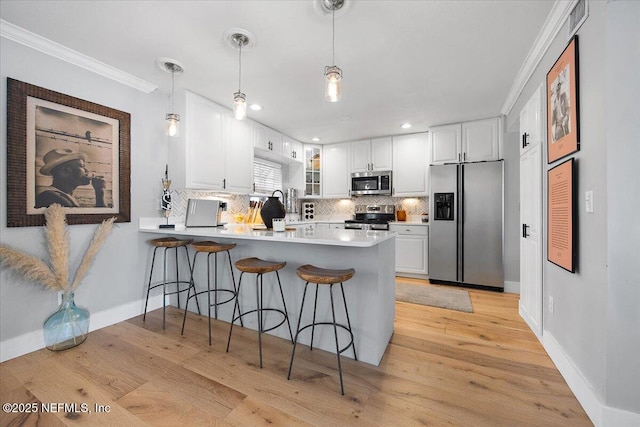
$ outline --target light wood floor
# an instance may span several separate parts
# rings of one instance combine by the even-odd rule
[[[355,425],[386,426],[588,426],[592,424],[538,341],[518,315],[518,296],[469,289],[475,313],[466,313],[404,303],[396,303],[395,333],[380,365],[376,367],[343,358],[346,395],[340,396],[335,356],[299,345],[292,381],[286,379],[291,347],[287,341],[271,336],[263,337],[264,369],[257,367],[256,335],[254,331],[235,328],[231,351],[225,352],[228,323],[214,322],[214,344],[208,347],[206,317],[190,315],[184,336],[180,335],[182,312],[175,309],[168,310],[167,329],[162,331],[161,309],[152,312],[145,323],[138,317],[91,333],[85,343],[73,349],[61,352],[42,350],[0,364],[0,393],[2,402],[87,404],[91,413],[67,412],[63,406],[60,413],[0,413],[0,426],[58,426],[65,425],[152,426],[231,425],[235,426],[290,425],[346,426]],[[95,412],[95,405],[109,405],[109,412]]]

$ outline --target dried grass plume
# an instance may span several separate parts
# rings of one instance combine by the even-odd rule
[[[47,208],[45,215],[46,222],[45,233],[49,258],[49,265],[39,258],[11,248],[5,244],[0,245],[0,265],[21,274],[28,280],[39,283],[52,290],[66,292],[76,290],[92,264],[96,255],[111,231],[115,217],[103,221],[96,230],[72,281],[69,280],[69,250],[66,217],[62,206],[55,204]]]

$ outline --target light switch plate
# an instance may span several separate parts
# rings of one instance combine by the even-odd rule
[[[594,207],[593,192],[594,191],[590,190],[585,192],[585,209],[587,213],[593,213],[594,211]]]

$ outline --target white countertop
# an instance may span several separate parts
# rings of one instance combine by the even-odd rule
[[[184,225],[176,224],[176,229],[160,229],[159,224],[165,223],[163,218],[140,218],[139,232],[169,235],[177,235],[210,238],[226,238],[280,242],[355,247],[371,247],[395,237],[396,233],[387,231],[372,231],[337,229],[318,229],[310,230],[302,228],[280,232],[276,232],[269,230],[256,228],[248,224],[229,224],[219,227],[202,227],[184,228]]]
[[[415,221],[392,221],[388,223],[391,225],[410,225],[429,226],[429,223],[427,222]]]

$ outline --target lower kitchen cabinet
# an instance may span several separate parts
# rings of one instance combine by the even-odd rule
[[[429,227],[426,225],[416,225],[390,224],[390,230],[399,234],[396,237],[396,274],[402,276],[424,278],[428,275],[428,231]]]

